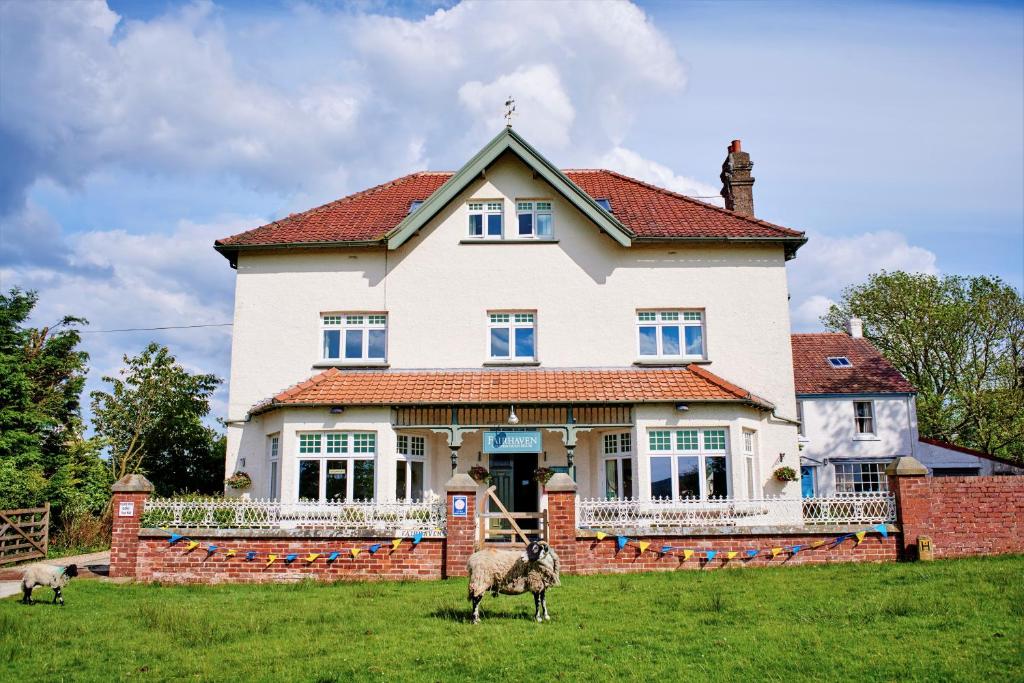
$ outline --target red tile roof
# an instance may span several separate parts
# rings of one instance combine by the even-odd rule
[[[853,338],[844,333],[792,334],[792,348],[796,394],[913,393],[915,389],[880,353],[870,342],[862,338]],[[834,368],[828,361],[828,357],[846,356],[853,366],[845,368]]]
[[[708,239],[740,238],[769,239],[803,239],[803,233],[751,218],[606,170],[571,170],[564,173],[594,199],[609,199],[614,216],[641,239],[689,238]],[[418,172],[382,184],[318,207],[218,241],[214,244],[223,250],[239,247],[348,242],[377,242],[407,216],[411,201],[426,199],[452,176],[446,172]]]
[[[254,413],[289,405],[398,405],[421,404],[540,403],[610,403],[694,401],[733,401],[751,404],[770,409],[771,404],[697,366],[647,369],[557,369],[435,370],[370,371],[329,369],[277,395],[273,399],[254,408]]]

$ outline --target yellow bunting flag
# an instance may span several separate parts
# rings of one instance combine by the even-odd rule
[[[310,553],[305,559],[308,563],[312,563],[313,562],[318,558],[320,554],[318,553]]]
[[[694,552],[693,550],[685,549],[683,552],[683,557],[684,561],[689,559],[693,556]]]
[[[865,531],[860,531],[855,533],[855,536],[857,540],[857,544],[859,545],[863,541],[865,537],[867,532]]]
[[[361,551],[361,549],[357,548],[352,548],[350,551],[351,555],[353,558],[357,558]]]
[[[199,546],[201,544],[197,541],[191,541],[187,544],[186,548],[186,552],[189,551],[193,550]]]
[[[599,531],[595,534],[596,540],[600,541],[607,537],[607,533]]]
[[[392,540],[391,545],[393,550],[397,550],[400,545],[402,541],[402,539],[400,538],[396,538]]]
[[[642,554],[649,548],[650,544],[650,542],[642,541],[637,543],[640,551],[640,554]]]
[[[773,558],[777,556],[782,553],[782,549],[781,547],[777,547],[775,548],[771,548],[770,553]]]
[[[268,561],[266,566],[269,566],[275,562],[277,558],[277,554],[269,554],[268,557]]]
[[[824,540],[817,540],[810,544],[810,548],[818,548],[822,546],[826,543]]]
[[[237,551],[233,549],[230,549],[225,552],[226,557],[230,557],[234,556],[237,552]]]
[[[731,551],[726,553],[726,558],[731,560],[731,559],[735,558],[738,554],[738,552],[736,551]]]

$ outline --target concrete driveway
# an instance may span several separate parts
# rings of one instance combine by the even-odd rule
[[[23,574],[27,567],[37,564],[47,564],[57,566],[67,566],[71,564],[77,564],[79,568],[79,576],[74,580],[107,579],[109,568],[110,551],[102,552],[44,560],[0,569],[0,599],[21,594],[20,582]]]

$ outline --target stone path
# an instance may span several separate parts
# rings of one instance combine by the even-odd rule
[[[79,568],[79,574],[75,581],[81,580],[98,579],[108,580],[109,560],[110,555],[109,551],[51,559],[0,569],[0,598],[21,594],[20,581],[25,569],[29,566],[36,564],[48,564],[58,566],[67,566],[71,564],[77,564]]]

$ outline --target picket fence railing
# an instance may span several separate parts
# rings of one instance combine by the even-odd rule
[[[446,528],[445,504],[443,499],[435,497],[424,501],[384,501],[307,502],[287,503],[264,499],[210,499],[153,498],[147,499],[141,521],[142,527],[189,529],[325,529],[344,535],[368,535],[409,536],[420,533],[430,536],[444,535]]]
[[[768,498],[743,500],[720,498],[705,500],[681,499],[612,499],[581,499],[577,506],[577,526],[582,529],[609,531],[636,529],[667,533],[677,530],[698,527],[773,527],[799,525],[841,525],[894,522],[896,517],[895,500],[893,494],[883,493],[831,497],[799,498]]]

